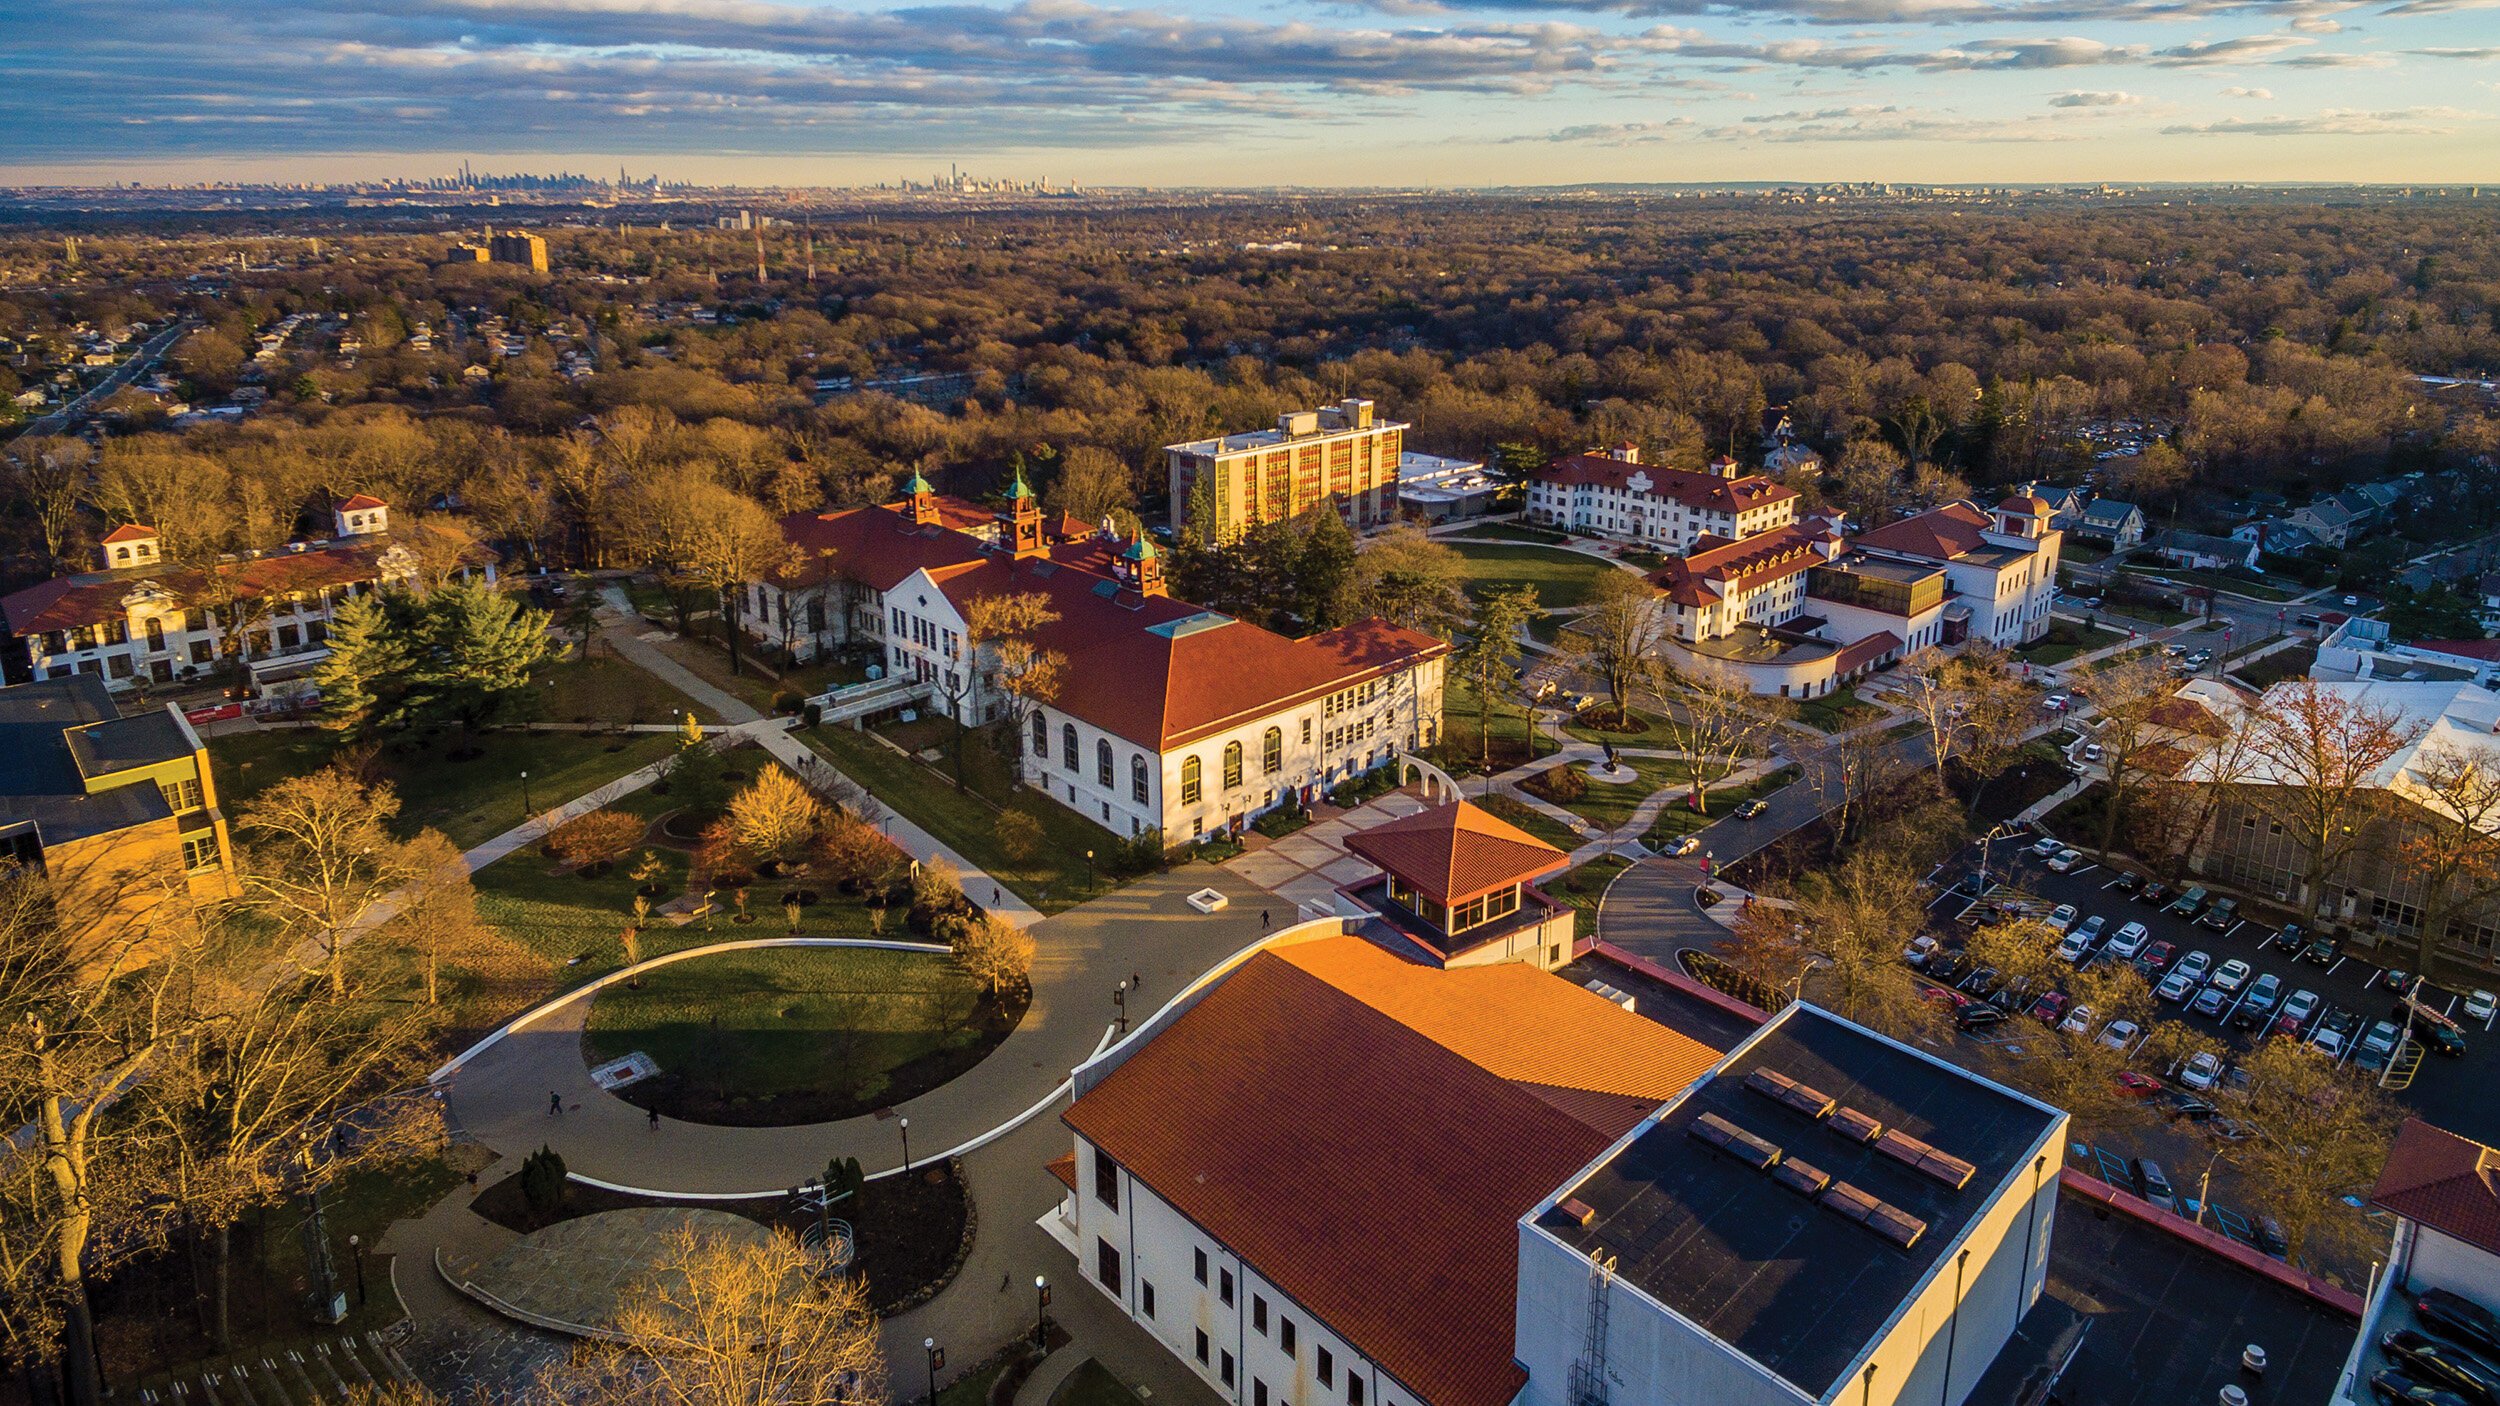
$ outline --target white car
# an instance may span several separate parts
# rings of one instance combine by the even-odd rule
[[[2068,694],[2060,692],[2051,694],[2043,699],[2043,706],[2052,711],[2061,711],[2067,708],[2071,701]]]
[[[2083,857],[2080,852],[2072,849],[2064,849],[2047,861],[2047,867],[2051,872],[2064,873],[2071,872],[2083,863]]]
[[[2171,1003],[2184,1003],[2196,990],[2196,980],[2182,972],[2174,971],[2164,977],[2155,990],[2156,999]]]
[[[1903,961],[1911,967],[1923,969],[1933,957],[1938,945],[1936,938],[1930,935],[1921,934],[1913,938],[1902,954]]]
[[[2052,910],[2044,921],[2049,928],[2061,935],[2067,934],[2079,919],[2079,910],[2072,904],[2060,904]]]
[[[2104,749],[2100,743],[2088,743],[2083,749],[2083,757],[2085,761],[2093,763],[2101,762],[2104,757]]]
[[[2091,952],[2093,945],[2091,936],[2079,930],[2065,935],[2055,950],[2055,955],[2059,960],[2072,964],[2080,964]]]
[[[2141,1032],[2137,1024],[2126,1020],[2116,1020],[2105,1027],[2097,1037],[2097,1043],[2108,1048],[2122,1052],[2130,1049],[2139,1037]]]
[[[2225,962],[2214,974],[2211,984],[2227,994],[2237,995],[2254,975],[2253,969],[2248,962],[2238,959],[2232,959]]]
[[[2069,1011],[2059,1025],[2061,1031],[2076,1034],[2084,1034],[2089,1032],[2094,1022],[2094,1013],[2089,1005],[2078,1004]]]
[[[2092,915],[2084,919],[2074,930],[2097,941],[2101,937],[2106,925],[2106,918],[2101,915]]]
[[[2468,994],[2463,1007],[2466,1016],[2473,1019],[2487,1021],[2491,1020],[2496,1012],[2500,1012],[2500,997],[2490,991],[2478,989]]]
[[[2107,953],[2115,959],[2124,960],[2132,959],[2140,953],[2149,940],[2149,929],[2142,921],[2130,921],[2118,929],[2106,948]]]
[[[2052,836],[2044,836],[2027,847],[2028,852],[2036,856],[2043,857],[2052,856],[2064,848],[2062,841]]]
[[[2190,1058],[2182,1067],[2179,1073],[2180,1082],[2192,1089],[2203,1091],[2213,1089],[2220,1081],[2224,1069],[2221,1059],[2210,1052],[2199,1052]]]

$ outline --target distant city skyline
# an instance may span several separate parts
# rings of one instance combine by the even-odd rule
[[[1062,0],[886,6],[777,0],[183,0],[137,9],[27,0],[0,13],[0,182],[353,181],[457,169],[616,171],[707,185],[863,185],[927,179],[954,162],[986,178],[1092,185],[1447,186],[1758,180],[1952,183],[2310,181],[2461,183],[2500,178],[2500,0],[1568,0],[1540,5],[1494,0],[1229,0],[1152,8]]]

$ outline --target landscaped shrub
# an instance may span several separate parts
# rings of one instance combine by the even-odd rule
[[[1106,871],[1114,877],[1125,879],[1163,871],[1170,865],[1161,828],[1155,827],[1146,829],[1112,847],[1101,859]]]
[[[564,864],[587,868],[601,868],[624,856],[642,839],[647,824],[636,816],[604,808],[585,813],[556,828],[548,837],[547,850]]]
[[[1567,764],[1553,767],[1521,782],[1522,789],[1542,799],[1559,804],[1566,804],[1585,795],[1588,787],[1586,776],[1579,768]]]
[[[520,1171],[521,1187],[525,1201],[533,1213],[541,1219],[551,1218],[560,1212],[564,1202],[567,1174],[564,1159],[543,1144],[541,1149],[525,1158]]]
[[[1262,834],[1274,838],[1280,838],[1306,827],[1311,821],[1310,812],[1301,804],[1298,795],[1288,797],[1285,802],[1264,812],[1252,821],[1252,826]]]

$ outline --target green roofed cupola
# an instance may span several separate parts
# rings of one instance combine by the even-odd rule
[[[1016,470],[1006,496],[1007,501],[997,514],[1001,541],[1017,559],[1044,555],[1046,551],[1037,497],[1026,483],[1020,465]]]
[[[1163,596],[1166,592],[1159,552],[1142,533],[1113,561],[1114,573],[1121,585],[1146,596]]]
[[[939,514],[935,490],[922,473],[916,470],[905,487],[910,513],[915,526],[929,526],[939,524]]]

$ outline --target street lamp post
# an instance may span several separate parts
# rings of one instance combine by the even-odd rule
[[[1125,998],[1128,982],[1124,979],[1115,985],[1114,999],[1118,1033],[1125,1036],[1127,1028],[1127,1018],[1125,1012]]]
[[[927,1358],[928,1388],[928,1400],[933,1406],[937,1399],[936,1377],[944,1362],[944,1352],[936,1343],[933,1337],[924,1337],[923,1347]]]
[[[525,769],[520,771],[519,777],[524,789],[525,822],[535,811],[529,784],[529,772]]]
[[[355,1266],[358,1305],[362,1308],[368,1301],[364,1262],[359,1235],[351,1233],[348,1239]]]
[[[1088,865],[1087,888],[1089,895],[1095,890],[1095,874],[1094,870],[1095,856],[1095,851],[1089,847],[1085,852],[1086,861]]]
[[[2200,1178],[2197,1212],[2194,1223],[2201,1227],[2209,1204],[2210,1183],[2212,1172],[2222,1153],[2219,1147],[2210,1159]]]
[[[1037,1319],[1035,1345],[1037,1350],[1045,1350],[1047,1343],[1047,1309],[1051,1301],[1051,1286],[1045,1276],[1037,1275],[1034,1282],[1037,1292]]]
[[[911,1169],[911,1161],[909,1153],[908,1136],[909,1121],[907,1116],[899,1119],[899,1129],[901,1140],[903,1159],[903,1170],[907,1175]]]

